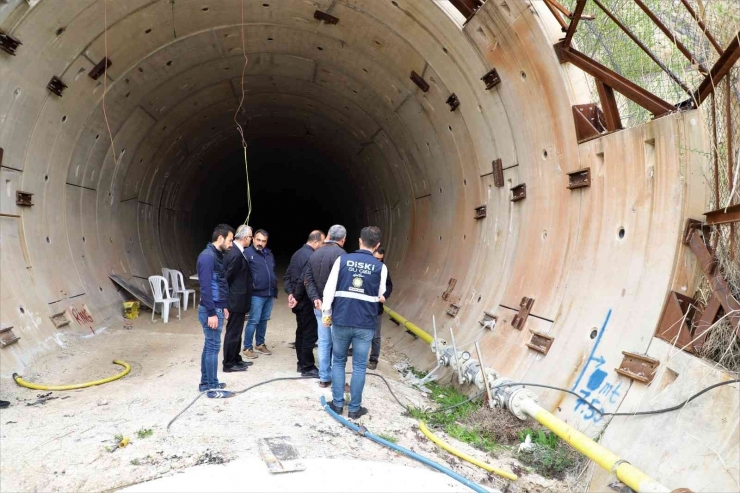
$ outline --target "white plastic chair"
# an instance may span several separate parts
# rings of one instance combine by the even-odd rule
[[[173,298],[174,297],[165,296],[169,291],[168,281],[162,276],[153,275],[148,278],[154,299],[154,308],[152,311],[152,320],[153,322],[157,303],[162,303],[162,316],[164,323],[168,323],[170,305],[176,304],[178,308],[178,319],[181,319],[181,305],[179,297]]]
[[[180,271],[172,269],[170,271],[173,296],[178,297],[183,294],[184,304],[184,311],[187,311],[188,305],[189,294],[192,293],[195,307],[195,297],[196,293],[194,289],[189,289],[185,287],[183,274]]]
[[[171,269],[163,267],[161,270],[162,272],[162,276],[167,280],[168,286],[168,292],[167,290],[168,297],[172,297],[173,296],[171,278]]]

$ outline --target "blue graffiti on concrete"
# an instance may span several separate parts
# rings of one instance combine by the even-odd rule
[[[605,412],[603,404],[617,404],[620,397],[621,382],[615,384],[607,381],[608,373],[601,368],[606,362],[605,357],[596,355],[600,342],[610,318],[612,310],[610,309],[595,342],[588,359],[582,369],[571,390],[582,396],[575,403],[574,410],[579,412],[586,421],[592,420],[596,422],[602,421],[602,416],[595,409]],[[585,387],[581,386],[581,381],[588,372]],[[589,370],[592,362],[596,364]],[[589,407],[588,403],[594,407]]]

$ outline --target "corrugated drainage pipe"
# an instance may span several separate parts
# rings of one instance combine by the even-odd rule
[[[368,432],[366,428],[355,425],[333,411],[327,404],[324,395],[321,398],[321,404],[328,414],[343,425],[364,437],[393,450],[399,452],[432,468],[445,474],[471,489],[477,493],[490,493],[490,491],[447,468],[407,449],[390,442]]]
[[[500,469],[478,460],[464,453],[457,450],[447,443],[443,441],[435,435],[428,429],[423,421],[419,421],[419,427],[423,434],[433,442],[443,449],[460,458],[489,472],[492,472],[500,476],[513,481],[517,480],[519,478],[516,474]]]
[[[392,310],[387,306],[384,306],[384,311],[394,320],[410,331],[421,339],[426,343],[431,345],[434,340],[432,336],[396,312]]]

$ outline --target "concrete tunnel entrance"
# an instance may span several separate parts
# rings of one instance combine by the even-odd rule
[[[193,275],[196,257],[216,223],[241,224],[247,216],[246,171],[236,120],[244,130],[252,204],[250,225],[270,231],[270,245],[283,265],[311,230],[341,223],[348,228],[348,249],[353,248],[361,226],[379,225],[396,287],[390,306],[429,333],[433,315],[446,335],[451,327],[460,342],[479,341],[486,365],[507,378],[568,388],[582,397],[543,391],[539,404],[592,437],[597,437],[667,485],[697,485],[689,467],[695,452],[680,436],[667,439],[658,433],[673,418],[610,422],[583,405],[584,399],[604,412],[639,408],[646,401],[660,408],[685,398],[701,374],[714,383],[727,375],[686,351],[676,353],[659,331],[684,295],[692,297],[700,284],[700,265],[686,240],[686,222],[735,198],[713,189],[712,150],[732,148],[712,138],[701,104],[681,104],[686,95],[659,98],[614,79],[597,94],[592,67],[574,49],[559,47],[571,18],[558,14],[552,0],[124,0],[7,0],[0,5],[0,173],[2,178],[0,320],[15,339],[0,351],[0,377],[26,371],[60,351],[61,335],[75,337],[121,325],[121,302],[130,297],[108,278],[113,274],[148,292],[147,278],[168,266]],[[625,362],[625,352],[656,360],[653,386],[614,370]],[[400,329],[388,335],[420,367],[434,367],[436,356]],[[681,419],[701,421],[719,401],[728,415],[738,412],[737,396],[698,401]],[[707,459],[702,476],[720,491],[738,480],[720,462]],[[704,63],[737,79],[736,58],[713,53]],[[708,97],[701,72],[688,71],[687,82],[700,102]],[[734,424],[713,420],[707,437],[726,437]],[[611,475],[597,471],[590,487],[604,489]],[[737,437],[724,442],[721,453],[732,454],[740,446]],[[574,47],[583,44],[589,30],[578,28]],[[585,2],[565,2],[579,18]],[[732,57],[737,49],[729,38],[720,40]],[[737,124],[726,139],[738,148]]]

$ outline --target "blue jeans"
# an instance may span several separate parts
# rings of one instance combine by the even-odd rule
[[[201,358],[201,378],[200,387],[208,389],[219,389],[219,384],[217,376],[218,360],[219,353],[221,346],[221,336],[224,319],[224,314],[223,309],[217,308],[216,312],[218,320],[218,324],[217,329],[211,329],[208,325],[208,317],[206,309],[199,304],[198,311],[198,317],[204,333],[204,346]]]
[[[369,351],[374,335],[374,329],[334,325],[332,329],[333,358],[332,365],[332,383],[333,405],[340,408],[344,406],[344,391],[347,354],[350,344],[353,348],[353,354],[352,377],[350,385],[351,399],[349,405],[349,412],[355,412],[360,411]]]
[[[260,346],[265,344],[265,339],[267,323],[270,318],[275,298],[269,297],[252,296],[251,301],[251,306],[249,314],[249,319],[246,326],[243,347],[245,349],[251,349],[253,340],[256,332],[256,346]]]
[[[322,382],[330,382],[332,379],[332,327],[327,327],[323,324],[321,311],[314,309],[314,314],[316,317],[318,325],[318,354],[319,380]]]

